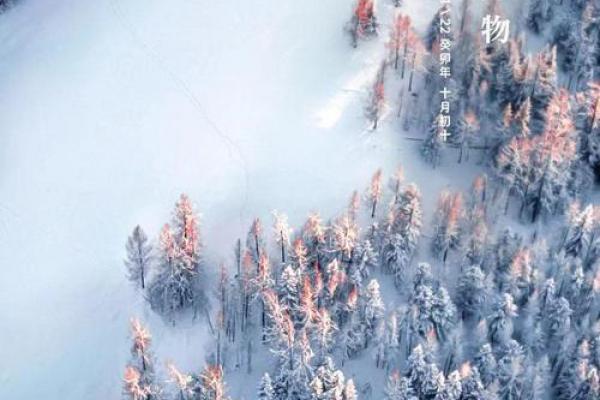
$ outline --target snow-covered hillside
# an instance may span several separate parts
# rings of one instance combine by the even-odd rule
[[[181,367],[195,369],[202,365],[204,326],[174,330],[163,326],[123,278],[124,241],[137,222],[154,236],[180,193],[188,193],[204,216],[202,221],[205,244],[215,261],[227,260],[235,240],[244,233],[252,217],[277,209],[288,212],[296,224],[312,209],[330,217],[380,166],[390,173],[400,162],[407,168],[407,178],[428,181],[424,202],[431,204],[438,189],[447,183],[443,173],[432,176],[415,155],[415,146],[398,138],[389,121],[375,134],[368,132],[361,112],[383,48],[380,40],[352,50],[342,29],[353,8],[347,0],[272,1],[122,0],[24,0],[0,18],[0,266],[0,398],[97,399],[119,397],[121,372],[128,353],[128,319],[139,314],[151,325],[159,358],[175,359]],[[435,1],[412,1],[406,7],[421,26],[432,17]],[[382,18],[392,12],[387,2],[381,1]]]

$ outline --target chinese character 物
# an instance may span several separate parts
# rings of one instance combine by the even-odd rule
[[[498,40],[502,43],[506,43],[509,39],[510,27],[510,20],[506,19],[501,19],[500,16],[496,15],[493,18],[491,15],[487,15],[483,18],[482,25],[482,34],[485,38],[486,44],[489,44],[493,42]]]

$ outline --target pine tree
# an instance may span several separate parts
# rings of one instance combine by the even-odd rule
[[[385,395],[386,400],[416,400],[418,399],[415,395],[414,389],[411,386],[409,378],[401,377],[398,372],[393,372],[388,378],[385,390]]]
[[[522,347],[515,340],[510,340],[502,349],[502,355],[498,362],[499,399],[506,400],[520,399],[522,394],[523,386],[523,381],[524,365],[525,361]]]
[[[532,0],[530,3],[530,7],[527,22],[528,27],[534,32],[539,34],[543,31],[545,23],[546,23],[553,17],[552,9],[550,6],[550,2],[546,0]]]
[[[352,42],[352,46],[356,48],[358,45],[358,41],[362,39],[367,39],[377,35],[377,29],[378,25],[374,9],[374,0],[358,0],[358,1],[351,20],[347,28],[351,36]]]
[[[288,265],[283,271],[282,273],[280,282],[278,286],[278,290],[281,304],[284,310],[290,313],[295,313],[298,308],[300,302],[299,289],[299,277],[297,271],[292,267]]]
[[[433,254],[444,262],[446,262],[450,250],[459,248],[461,241],[461,221],[463,217],[462,197],[461,193],[453,194],[447,191],[443,191],[440,196],[434,223],[434,238],[432,244],[432,248]]]
[[[205,400],[229,400],[229,398],[226,394],[226,385],[225,385],[222,367],[218,366],[209,366],[211,365],[205,367],[200,376],[202,388],[202,394],[200,399]]]
[[[158,399],[160,395],[160,388],[157,383],[154,372],[153,358],[153,354],[151,350],[151,336],[149,331],[136,319],[132,319],[131,324],[131,328],[133,343],[131,350],[131,354],[132,358],[126,367],[124,375],[124,393],[128,399],[137,400],[151,400]]]
[[[259,386],[257,395],[258,399],[263,400],[275,400],[275,395],[274,390],[272,385],[272,381],[269,374],[265,373],[262,378]]]
[[[411,386],[414,388],[418,398],[427,399],[434,399],[442,390],[444,383],[444,376],[438,369],[436,364],[427,360],[431,356],[426,353],[420,345],[415,347],[408,360],[408,374]]]
[[[491,345],[489,343],[485,343],[484,345],[480,347],[477,353],[474,358],[474,365],[477,369],[480,375],[481,381],[484,387],[489,387],[496,380],[497,374],[497,364],[496,359],[493,353]]]
[[[569,95],[562,90],[558,95],[554,96],[548,106],[546,117],[546,126],[544,132],[540,135],[532,138],[534,151],[532,158],[534,187],[529,192],[529,201],[533,204],[532,219],[534,222],[542,211],[553,213],[557,208],[566,205],[566,188],[569,177],[568,173],[576,155],[576,141],[573,135],[573,123],[570,116]]]
[[[442,156],[441,152],[444,146],[445,140],[443,137],[443,130],[439,125],[438,115],[432,118],[433,119],[427,136],[424,140],[420,148],[421,154],[427,163],[428,162],[435,169],[440,164]]]
[[[290,228],[287,221],[287,216],[276,211],[274,211],[273,214],[275,220],[273,228],[274,238],[280,249],[281,259],[281,263],[286,263],[286,258],[289,246],[290,246],[290,234],[292,230]]]
[[[129,280],[140,286],[142,290],[145,289],[148,274],[152,260],[152,247],[148,242],[148,238],[142,229],[139,225],[134,228],[132,235],[128,238],[126,246],[127,256],[125,263],[127,270]]]
[[[189,400],[193,398],[194,392],[194,388],[195,384],[193,376],[182,372],[178,370],[174,364],[168,362],[167,367],[170,378],[170,382],[174,383],[176,387],[177,392],[176,396],[177,400]]]
[[[456,308],[445,288],[440,286],[436,291],[433,299],[431,311],[431,318],[437,339],[442,342],[445,341],[449,333],[455,324],[456,312]]]
[[[564,337],[569,333],[571,325],[571,319],[572,311],[568,301],[563,296],[554,301],[549,308],[549,313],[545,315],[548,338],[548,344],[554,348],[558,348],[559,343],[563,341]]]
[[[382,63],[378,72],[370,94],[369,101],[364,113],[371,124],[371,130],[376,130],[382,115],[385,104],[385,79],[386,63]]]
[[[258,270],[258,265],[260,258],[266,251],[265,247],[264,230],[261,220],[257,218],[253,220],[253,221],[249,230],[247,234],[246,243],[246,252],[257,267]]]
[[[436,395],[435,400],[458,400],[461,398],[462,390],[462,386],[460,374],[458,371],[453,371],[455,372],[450,373],[447,379],[441,392]]]
[[[462,163],[464,158],[467,162],[469,158],[469,149],[473,146],[477,134],[479,130],[479,122],[475,113],[470,110],[463,114],[459,122],[459,127],[457,130],[455,135],[452,135],[452,139],[453,143],[457,144],[459,148],[459,152],[458,163]]]
[[[416,250],[421,233],[422,223],[421,196],[417,187],[411,183],[398,197],[398,201],[392,204],[387,219],[383,225],[382,252],[384,267],[389,272],[394,274],[396,286],[400,286],[406,281],[407,269]]]
[[[353,382],[348,388],[344,375],[340,370],[336,370],[332,359],[327,356],[315,372],[314,377],[310,383],[311,393],[311,399],[318,400],[351,400],[343,398],[347,389],[350,394],[352,394]]]
[[[473,368],[466,364],[461,368],[462,386],[462,393],[460,399],[463,400],[490,400],[495,399],[489,395],[482,383],[477,368]]]
[[[307,248],[307,251],[309,255],[308,260],[309,263],[314,265],[315,263],[319,266],[325,262],[325,247],[327,229],[323,226],[320,215],[313,212],[308,218],[302,230],[302,237]]]
[[[362,294],[362,312],[363,322],[365,326],[366,343],[368,344],[370,340],[374,337],[377,329],[383,318],[385,310],[385,306],[379,290],[379,283],[374,278],[366,287],[365,291]]]
[[[162,229],[160,239],[160,258],[157,274],[149,285],[149,298],[152,308],[174,322],[176,315],[186,310],[192,309],[195,313],[208,307],[208,300],[205,291],[204,273],[201,269],[201,245],[197,219],[190,200],[187,196],[182,195],[176,205],[171,228],[167,223]]]
[[[377,208],[381,200],[382,192],[383,191],[382,184],[382,171],[380,168],[372,177],[370,186],[367,193],[368,199],[369,201],[370,215],[372,219],[376,217]]]
[[[346,213],[336,220],[332,227],[333,243],[335,251],[339,254],[342,261],[347,260],[352,260],[354,249],[357,244],[359,237],[359,229],[356,223],[352,221],[348,213]]]
[[[409,36],[411,32],[411,20],[409,16],[406,16],[398,12],[394,18],[394,19],[389,41],[388,45],[390,49],[390,62],[393,64],[394,70],[399,70],[401,58],[403,61],[403,67],[406,63],[406,58],[409,45]],[[402,78],[404,78],[404,74],[402,74]]]
[[[517,307],[514,303],[513,297],[510,294],[504,293],[494,307],[493,311],[488,318],[489,330],[489,338],[492,345],[495,346],[506,344],[511,338],[513,331],[513,318],[517,316]]]
[[[357,400],[358,396],[356,388],[353,380],[349,378],[346,382],[346,387],[345,385],[344,391],[343,400]]]
[[[477,320],[483,316],[484,312],[484,308],[489,296],[489,291],[486,282],[486,277],[482,270],[477,266],[473,265],[464,269],[460,274],[456,290],[457,304],[462,314],[462,318],[467,320],[472,319]]]

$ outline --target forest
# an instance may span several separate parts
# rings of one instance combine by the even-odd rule
[[[191,198],[182,193],[157,238],[149,238],[143,227],[136,226],[126,242],[125,275],[154,313],[175,329],[183,321],[209,325],[213,344],[202,371],[183,371],[169,362],[164,375],[153,352],[152,333],[138,317],[131,320],[131,355],[122,375],[124,397],[133,400],[229,400],[228,384],[236,385],[235,377],[260,369],[253,398],[267,400],[348,400],[365,399],[408,400],[600,400],[600,208],[596,186],[600,176],[600,3],[593,0],[531,0],[511,26],[510,39],[485,43],[479,22],[484,14],[507,19],[502,1],[490,0],[481,6],[470,0],[453,5],[443,1],[425,33],[419,33],[403,10],[408,0],[356,0],[346,26],[340,27],[348,38],[348,53],[378,39],[386,49],[365,101],[363,117],[374,136],[382,122],[392,120],[398,135],[415,146],[433,174],[455,163],[478,171],[469,191],[442,190],[431,218],[425,218],[421,190],[401,168],[386,176],[382,170],[373,171],[371,182],[360,182],[338,215],[308,214],[303,225],[291,227],[285,213],[273,210],[271,220],[254,219],[245,236],[232,244],[226,263],[215,264],[206,255],[199,215]],[[451,135],[442,135],[440,109],[448,91],[450,100]],[[356,379],[345,372],[346,365],[357,362],[363,373]],[[394,7],[393,18],[385,21],[377,11],[384,6]],[[441,28],[445,15],[452,15],[452,29],[446,33]],[[385,388],[371,382],[372,376],[385,376]],[[440,74],[446,64],[452,76]]]

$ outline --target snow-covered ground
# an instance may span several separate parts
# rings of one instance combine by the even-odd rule
[[[119,397],[121,372],[129,354],[128,319],[137,314],[150,325],[158,360],[173,359],[184,369],[200,369],[208,339],[203,326],[165,327],[124,279],[123,259],[125,239],[137,222],[154,237],[181,191],[189,194],[202,214],[204,242],[212,262],[229,261],[233,245],[257,214],[268,220],[272,209],[288,212],[292,224],[299,224],[309,211],[318,209],[327,218],[344,208],[353,189],[362,189],[379,166],[389,173],[402,163],[408,179],[421,185],[428,210],[442,187],[453,183],[454,170],[432,170],[420,161],[415,144],[400,138],[399,123],[391,115],[377,132],[369,132],[362,112],[368,89],[384,50],[382,37],[353,51],[342,28],[351,15],[352,0],[258,0],[254,1],[146,0],[22,0],[14,9],[0,16],[0,329],[0,399],[103,399]],[[406,0],[405,9],[422,28],[436,10],[437,0]],[[387,24],[392,13],[391,2],[380,1],[380,23]],[[468,185],[471,175],[459,183]]]

